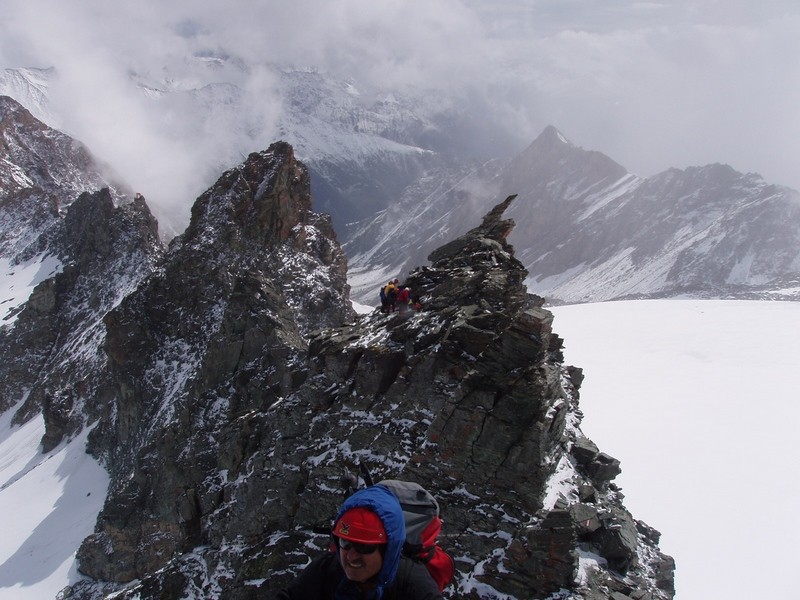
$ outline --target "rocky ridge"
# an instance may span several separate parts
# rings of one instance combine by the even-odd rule
[[[264,238],[265,230],[236,234],[235,217],[253,208],[251,184],[238,186],[242,173],[228,173],[221,180],[231,193],[200,198],[193,212],[193,225],[175,246],[167,268],[109,315],[107,348],[118,385],[116,434],[94,437],[94,451],[111,453],[113,483],[96,531],[79,549],[80,569],[89,577],[64,592],[72,598],[203,598],[211,594],[233,599],[271,597],[307,560],[308,552],[324,551],[328,537],[314,533],[314,527],[328,523],[342,499],[340,483],[343,470],[363,463],[377,478],[409,478],[437,491],[446,525],[443,542],[456,559],[457,577],[447,597],[668,599],[673,597],[673,561],[658,551],[658,533],[629,514],[613,481],[621,467],[581,434],[578,403],[581,371],[563,364],[562,341],[552,330],[552,315],[524,287],[525,270],[506,241],[514,223],[501,217],[513,198],[495,207],[478,227],[430,255],[431,265],[417,269],[405,281],[422,300],[422,310],[406,315],[343,315],[344,325],[301,335],[273,283],[249,269],[231,277],[229,255],[197,274],[213,258],[211,238],[229,244]],[[221,205],[244,209],[215,211],[211,197],[230,199]],[[189,365],[193,373],[178,386],[175,371]],[[239,223],[252,223],[257,209]],[[270,234],[291,229],[269,227]]]
[[[423,310],[406,316],[373,314],[357,319],[348,302],[347,264],[327,216],[313,213],[308,172],[287,143],[277,143],[228,171],[195,202],[188,229],[166,249],[159,243],[156,224],[143,197],[123,201],[89,163],[57,165],[80,145],[44,127],[12,104],[1,124],[18,155],[0,169],[6,188],[3,259],[55,257],[57,265],[17,310],[0,337],[3,410],[13,407],[17,423],[42,413],[46,424],[45,451],[90,427],[89,450],[106,464],[112,482],[95,530],[77,551],[83,579],[61,593],[63,598],[267,598],[327,540],[312,529],[327,522],[341,500],[339,481],[344,468],[366,464],[376,477],[411,478],[436,491],[445,510],[445,544],[457,559],[458,577],[447,595],[573,598],[671,598],[673,562],[657,550],[658,533],[629,515],[613,482],[620,465],[580,434],[578,400],[581,371],[564,365],[550,315],[523,287],[525,272],[506,240],[514,224],[501,218],[512,198],[488,212],[481,226],[430,254],[431,266],[416,269],[406,281],[423,300]],[[27,201],[38,203],[42,220],[28,221]],[[86,185],[100,191],[78,193]]]
[[[190,434],[196,424],[178,419],[189,414],[187,398],[198,397],[210,414],[230,415],[223,406],[238,414],[237,402],[273,403],[305,377],[303,367],[293,370],[298,355],[304,354],[312,330],[339,325],[353,316],[346,281],[346,262],[327,216],[312,212],[309,174],[286,143],[277,143],[224,174],[196,203],[189,229],[165,250],[158,238],[157,225],[142,196],[122,200],[108,187],[74,196],[78,188],[108,184],[92,170],[94,165],[79,143],[42,125],[11,100],[0,124],[11,152],[0,167],[0,180],[17,185],[4,187],[3,261],[38,266],[40,281],[6,321],[0,340],[0,409],[13,411],[17,425],[41,414],[45,419],[44,452],[90,428],[89,449],[105,464],[113,480],[102,519],[115,543],[100,551],[112,565],[98,575],[116,583],[159,567],[171,552],[184,549],[197,538],[192,525],[184,525],[171,543],[169,520],[158,520],[158,508],[172,504],[172,494],[206,478],[201,460],[219,449]],[[94,572],[90,539],[82,551],[86,572]],[[186,462],[171,460],[177,452],[190,452],[181,456],[194,465],[187,473],[179,470]],[[194,510],[185,493],[179,508],[184,516]],[[194,442],[176,447],[169,444],[185,434]],[[31,220],[30,205],[40,206],[41,219]],[[209,417],[208,432],[221,423]],[[150,500],[153,513],[141,510]],[[78,153],[70,163],[70,147]],[[168,487],[186,480],[184,487]]]
[[[223,472],[242,459],[229,436],[238,437],[235,421],[250,410],[263,410],[280,401],[306,376],[301,358],[307,347],[306,339],[315,329],[339,325],[355,316],[347,300],[346,262],[331,230],[329,218],[311,212],[309,174],[286,143],[277,143],[229,171],[196,202],[188,230],[173,241],[160,268],[105,317],[106,333],[104,344],[110,379],[115,383],[111,418],[99,423],[90,436],[90,450],[106,459],[113,481],[96,533],[86,539],[78,553],[82,571],[96,578],[119,583],[156,573],[173,554],[187,552],[218,533],[202,522],[226,507]],[[249,529],[258,523],[240,514],[241,522],[225,521],[225,527]]]
[[[0,371],[3,375],[0,393],[4,409],[18,403],[15,422],[22,423],[41,411],[45,419],[46,433],[42,444],[46,453],[67,437],[107,414],[108,393],[107,360],[101,346],[105,337],[104,316],[155,269],[163,253],[158,237],[157,225],[142,197],[120,207],[115,206],[107,187],[97,192],[82,194],[69,208],[65,217],[52,228],[47,251],[58,254],[63,264],[61,270],[36,286],[11,327],[5,330],[0,345]]]

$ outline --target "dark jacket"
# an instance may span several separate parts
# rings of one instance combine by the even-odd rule
[[[278,594],[276,600],[333,600],[339,598],[348,598],[359,599],[363,597],[354,585],[348,584],[336,553],[327,553],[317,557],[306,567],[289,587]],[[402,556],[398,575],[394,582],[383,590],[382,600],[441,600],[442,596],[437,586],[424,565]],[[342,587],[337,594],[340,583]]]

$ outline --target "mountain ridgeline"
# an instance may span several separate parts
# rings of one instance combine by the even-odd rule
[[[366,465],[375,477],[415,480],[437,494],[445,524],[442,543],[456,559],[456,579],[444,595],[458,598],[672,599],[674,562],[658,549],[659,532],[631,515],[614,480],[621,466],[582,434],[579,401],[582,370],[563,364],[563,341],[553,330],[553,315],[524,286],[527,273],[508,241],[515,222],[505,217],[522,198],[508,197],[477,218],[472,228],[430,253],[428,265],[413,269],[403,281],[421,299],[421,309],[412,313],[355,315],[348,300],[347,262],[327,216],[312,211],[309,173],[288,144],[279,141],[226,172],[195,202],[187,230],[163,248],[145,199],[111,191],[100,169],[88,168],[102,188],[81,190],[16,156],[0,165],[3,199],[4,258],[14,269],[33,262],[45,272],[28,299],[6,314],[0,342],[3,410],[14,410],[17,423],[44,414],[46,451],[90,428],[88,450],[106,466],[112,480],[94,531],[77,550],[80,577],[59,595],[73,600],[220,598],[236,600],[272,597],[316,551],[325,551],[330,539],[314,530],[329,523],[343,497],[340,482],[344,470]],[[3,139],[26,139],[30,115],[16,110],[2,112]],[[43,217],[33,224],[25,220],[33,204]],[[31,228],[29,237],[11,235],[20,225]],[[58,143],[36,152],[45,162]]]
[[[529,290],[555,303],[574,303],[629,298],[689,296],[696,297],[797,300],[800,292],[800,192],[768,183],[756,174],[742,174],[725,165],[672,169],[648,178],[637,177],[600,152],[584,150],[570,143],[555,127],[547,127],[530,146],[509,162],[485,164],[481,169],[439,178],[437,185],[415,190],[385,211],[349,227],[344,241],[352,272],[365,275],[353,289],[354,299],[371,304],[382,279],[424,263],[428,252],[466,229],[495,202],[513,192],[521,197],[508,213],[518,223],[510,239],[529,274],[526,283]]]

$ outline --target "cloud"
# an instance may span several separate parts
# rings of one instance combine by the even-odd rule
[[[152,0],[113,6],[101,0],[76,0],[67,4],[54,0],[10,0],[0,39],[0,59],[7,66],[55,66],[59,75],[49,91],[61,114],[61,121],[53,124],[78,138],[111,164],[169,220],[174,220],[219,173],[255,149],[252,132],[272,132],[283,107],[274,73],[264,67],[268,63],[318,68],[365,84],[390,88],[432,84],[452,75],[462,78],[474,62],[468,59],[469,38],[478,37],[479,24],[472,13],[453,0],[421,5],[407,1],[383,5],[361,0],[346,0],[334,3],[306,0],[290,3],[237,2],[224,4],[185,0],[163,3]],[[213,110],[216,99],[225,110]]]
[[[530,123],[527,133],[553,123],[580,145],[602,151],[638,174],[650,175],[667,168],[726,161],[741,171],[758,171],[770,181],[799,187],[800,179],[794,166],[800,151],[800,113],[794,108],[800,100],[800,65],[794,58],[800,51],[800,7],[774,1],[760,8],[736,2],[677,3],[670,5],[618,2],[592,9],[587,2],[572,1],[567,7],[585,6],[577,25],[553,7],[541,29],[547,33],[527,40],[511,38],[504,53],[511,71],[516,73],[515,90],[520,113],[527,113]]]
[[[726,1],[543,0],[533,3],[522,0],[440,0],[424,3],[402,0],[384,4],[365,0],[299,0],[292,3],[240,0],[224,3],[193,0],[110,4],[102,0],[5,0],[0,32],[0,66],[56,66],[60,77],[52,90],[65,110],[59,126],[80,139],[120,170],[139,191],[168,211],[181,212],[223,167],[255,148],[250,131],[272,132],[283,108],[276,76],[265,65],[313,66],[366,87],[447,93],[459,102],[478,97],[525,147],[548,123],[558,126],[575,144],[604,152],[634,172],[646,176],[674,166],[727,162],[741,171],[758,171],[770,181],[800,187],[796,164],[800,151],[800,18],[800,7],[794,0]],[[203,113],[204,102],[225,96],[227,82],[245,91],[227,99],[234,113]],[[152,102],[164,88],[176,93]],[[149,98],[136,84],[152,87]]]

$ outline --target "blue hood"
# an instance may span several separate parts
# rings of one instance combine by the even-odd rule
[[[382,568],[377,577],[377,585],[371,597],[382,598],[385,589],[393,582],[397,575],[401,555],[406,536],[405,529],[405,523],[402,510],[396,496],[386,488],[379,485],[375,485],[358,491],[345,501],[336,517],[337,521],[347,510],[358,507],[368,508],[375,512],[381,520],[387,535],[388,541]]]

